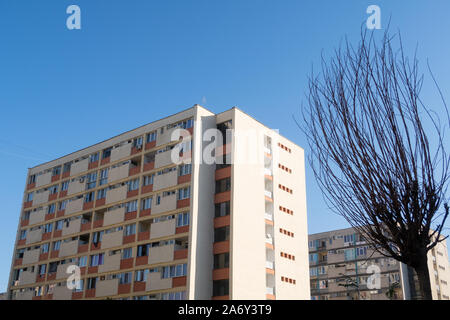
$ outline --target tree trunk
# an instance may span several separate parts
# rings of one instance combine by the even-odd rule
[[[420,293],[421,299],[424,300],[432,300],[432,295],[431,288],[430,279],[427,260],[427,255],[426,253],[421,255],[420,261],[416,267],[414,269],[417,275]]]

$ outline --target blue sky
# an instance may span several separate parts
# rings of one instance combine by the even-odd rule
[[[347,34],[350,40],[357,39],[361,26],[367,17],[366,8],[373,3],[381,7],[383,28],[391,17],[391,30],[401,30],[408,52],[417,44],[423,69],[428,58],[445,97],[450,101],[450,40],[449,1],[323,1],[203,0],[178,1],[118,0],[111,1],[95,0],[48,0],[44,1],[2,0],[0,4],[0,104],[2,121],[0,140],[0,200],[3,218],[0,228],[0,291],[6,290],[7,282],[26,175],[28,168],[95,143],[198,103],[215,112],[237,106],[306,149],[305,138],[292,120],[292,115],[298,115],[307,87],[307,76],[313,64],[317,65],[322,51],[327,56]],[[318,232],[347,226],[345,221],[327,210],[310,170],[307,166],[308,227],[310,232]],[[69,31],[66,27],[66,9],[71,3],[81,7],[82,29]],[[423,88],[423,98],[432,105],[440,103],[429,81]]]

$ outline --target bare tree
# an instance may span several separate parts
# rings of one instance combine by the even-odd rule
[[[362,32],[359,44],[355,48],[346,40],[327,63],[322,56],[321,73],[309,76],[308,107],[303,109],[303,123],[300,127],[307,136],[310,149],[309,161],[329,207],[344,218],[371,243],[376,251],[404,263],[414,269],[419,280],[420,293],[423,299],[432,299],[427,259],[427,252],[445,238],[441,233],[449,212],[446,195],[448,185],[450,158],[445,149],[445,131],[450,121],[447,107],[437,84],[433,79],[443,104],[443,112],[438,115],[422,102],[419,96],[423,82],[423,75],[419,73],[416,53],[411,61],[405,57],[400,34],[390,37],[387,31],[378,41],[372,33]],[[394,42],[398,44],[398,50],[393,49]]]

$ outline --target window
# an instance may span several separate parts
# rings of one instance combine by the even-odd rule
[[[132,273],[130,272],[125,272],[127,273],[123,273],[119,275],[119,284],[126,284],[131,283],[132,275]]]
[[[87,203],[93,201],[95,196],[95,192],[93,191],[88,193],[87,193],[85,197],[85,201],[83,202]]]
[[[221,217],[226,216],[230,214],[230,202],[228,201],[226,202],[224,202],[215,204],[215,217]]]
[[[66,173],[70,171],[71,167],[71,162],[67,162],[69,163],[65,163],[63,166],[63,173]]]
[[[104,253],[99,253],[101,254],[91,255],[90,260],[90,266],[93,267],[101,265],[103,265],[104,259]]]
[[[99,231],[101,232],[97,232],[93,233],[92,242],[95,245],[101,242],[103,233],[105,232],[103,231]]]
[[[100,171],[100,178],[99,185],[103,185],[107,183],[108,177],[109,168],[106,168]]]
[[[218,124],[217,125],[217,129],[221,132],[223,140],[221,145],[225,145],[229,142],[231,142],[232,126],[232,121],[226,121],[226,122]]]
[[[53,231],[52,230],[53,224],[49,223],[51,224],[46,224],[44,227],[44,233],[48,233]]]
[[[43,265],[39,265],[38,269],[39,275],[42,275],[46,273],[46,266],[48,265],[44,264],[41,264]]]
[[[191,174],[191,164],[184,164],[186,165],[181,165],[179,168],[179,176],[181,176]]]
[[[55,186],[51,186],[49,189],[49,193],[52,194],[56,194],[58,191],[58,185],[53,185]]]
[[[128,191],[132,191],[140,189],[139,188],[139,181],[140,179],[139,178],[132,180],[128,181]]]
[[[229,266],[229,254],[228,252],[226,253],[218,254],[214,255],[214,269],[228,268]]]
[[[98,152],[96,153],[95,153],[91,155],[90,156],[89,162],[92,163],[97,162],[99,159],[99,152]]]
[[[28,184],[32,184],[36,182],[36,175],[33,175],[29,176]]]
[[[216,194],[219,193],[231,190],[231,178],[229,177],[224,179],[218,180],[216,182],[216,187],[215,192]]]
[[[95,289],[96,287],[96,283],[98,278],[88,278],[87,281],[87,289]]]
[[[137,137],[139,138],[135,138],[133,141],[133,147],[138,148],[136,149],[140,149],[142,146],[142,141],[143,141],[142,137]]]
[[[149,198],[145,198],[147,199],[142,200],[142,210],[144,210],[151,209],[151,205],[152,199],[151,197]]]
[[[230,233],[229,226],[227,226],[223,227],[214,229],[214,242],[219,242],[229,240],[229,235]]]
[[[56,176],[60,175],[61,171],[61,166],[56,166],[58,167],[54,167],[52,170],[52,176]]]
[[[184,276],[187,274],[187,264],[182,264],[178,265],[166,266],[162,268],[162,274],[161,278],[170,278]]]
[[[149,270],[147,269],[143,270],[141,270],[135,271],[135,281],[138,282],[145,282],[147,280],[147,276],[149,272]]]
[[[189,187],[179,189],[178,192],[178,200],[182,200],[185,199],[190,198],[190,186],[187,186]]]
[[[184,212],[186,213],[182,213],[178,214],[177,219],[176,227],[186,226],[189,225],[189,212]]]
[[[21,230],[19,237],[19,240],[22,240],[26,238],[27,230]]]
[[[217,280],[213,281],[213,296],[224,296],[229,294],[229,280],[227,279],[223,280]]]
[[[87,179],[86,190],[88,190],[96,187],[97,173],[96,171],[95,173],[87,174]]]
[[[97,193],[97,200],[101,199],[106,198],[106,194],[107,190],[105,187],[104,189],[98,190]]]
[[[29,193],[28,193],[26,198],[26,202],[29,202],[33,200],[33,194],[35,193],[31,192]]]
[[[61,230],[63,227],[63,222],[64,224],[63,220],[59,220],[55,222],[55,230]]]
[[[68,202],[68,200],[63,200],[65,201],[61,201],[59,204],[59,211],[65,210],[66,206]]]
[[[124,249],[123,250],[122,255],[122,259],[127,259],[132,258],[132,248],[126,248]]]
[[[145,186],[153,184],[154,174],[148,176],[144,176],[143,182],[143,186]]]
[[[131,212],[137,211],[137,206],[138,202],[139,201],[136,200],[126,203],[126,213]]]
[[[137,256],[140,257],[144,256],[148,256],[150,245],[151,244],[146,244],[144,245],[139,245],[137,248]]]
[[[53,204],[49,205],[48,208],[47,213],[50,214],[54,213],[55,211],[56,206],[54,202]]]
[[[61,191],[65,191],[68,190],[69,182],[68,180],[61,183]]]
[[[124,232],[124,236],[128,236],[133,235],[136,233],[136,224],[132,224],[125,226]]]
[[[156,140],[157,134],[157,133],[158,132],[154,131],[148,134],[147,135],[146,139],[146,143],[148,143]]]
[[[44,243],[46,244],[41,245],[41,253],[48,253],[49,251],[49,247],[50,247],[49,243]]]
[[[87,261],[88,257],[86,256],[81,256],[83,257],[79,257],[78,262],[78,266],[81,267],[86,267],[87,265]]]
[[[110,148],[104,149],[102,155],[102,159],[105,159],[110,157],[112,148],[111,146]]]
[[[53,242],[53,249],[51,250],[56,251],[57,251],[59,250],[61,245],[61,241],[55,241],[57,242]]]
[[[77,285],[74,289],[74,292],[79,292],[83,291],[84,287],[84,279],[80,279]]]

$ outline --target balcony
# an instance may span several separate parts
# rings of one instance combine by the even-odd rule
[[[175,127],[173,128],[169,128],[171,129],[163,128],[165,129],[163,133],[159,130],[156,138],[156,146],[160,146],[168,143],[172,141],[171,138],[173,132],[177,129],[180,129]],[[174,141],[179,139],[179,136],[177,136]]]
[[[125,164],[111,168],[109,172],[108,182],[112,182],[114,181],[123,179],[128,177],[129,176],[129,172],[131,165],[131,163],[129,162]]]
[[[106,280],[100,281],[97,283],[96,290],[96,297],[102,297],[116,295],[118,294],[119,280],[120,279],[109,279],[111,280]]]
[[[168,289],[172,287],[172,279],[170,278],[161,278],[161,273],[159,272],[152,272],[154,273],[149,273],[147,277],[146,287],[146,291],[159,290],[163,290]]]
[[[163,245],[165,246],[154,247],[150,248],[149,258],[148,262],[149,264],[153,264],[167,262],[173,261],[174,257],[175,246],[173,245]]]
[[[125,213],[125,207],[121,207],[106,212],[104,215],[104,219],[103,226],[107,226],[112,225],[123,222],[124,221]]]
[[[29,232],[27,235],[26,240],[26,245],[31,244],[36,242],[40,242],[42,239],[43,232],[43,228],[40,228]]]
[[[125,184],[121,186],[113,189],[108,190],[106,194],[106,199],[105,203],[108,204],[120,201],[125,200],[127,196],[127,192],[128,188]]]
[[[150,224],[150,239],[152,239],[169,236],[174,235],[175,235],[176,231],[176,219],[172,219],[164,221]]]
[[[32,300],[34,292],[33,290],[25,290],[27,291],[18,292],[15,298],[15,300]]]
[[[61,279],[65,279],[69,277],[70,273],[67,273],[67,269],[71,266],[75,264],[72,263],[69,263],[65,264],[61,264],[57,266],[56,277],[57,280]]]
[[[89,158],[88,158],[72,163],[70,171],[70,174],[73,176],[77,175],[88,170],[89,166]]]
[[[24,252],[22,262],[24,265],[35,263],[39,261],[40,251],[40,249],[32,249],[34,250],[29,250]]]
[[[118,147],[113,148],[111,152],[111,154],[110,161],[113,162],[121,159],[130,156],[132,147],[132,144],[130,143],[126,143]]]
[[[50,170],[49,172],[36,176],[36,182],[35,187],[38,187],[46,185],[51,183],[51,179],[52,173]]]
[[[33,225],[45,221],[45,217],[46,213],[45,210],[41,209],[42,210],[35,211],[30,214],[29,223],[29,225]]]
[[[70,201],[66,204],[65,213],[65,215],[69,215],[76,212],[82,211],[84,200],[84,198],[78,198],[78,199]]]
[[[64,241],[61,243],[61,245],[59,253],[59,257],[64,257],[74,255],[78,253],[78,239],[75,240],[67,241],[68,242]]]
[[[104,264],[99,266],[98,268],[98,272],[100,273],[113,271],[120,270],[121,258],[121,254],[119,253],[115,253],[117,254],[111,255],[105,254],[104,260]]]
[[[67,195],[71,195],[79,193],[84,191],[85,189],[85,183],[83,179],[82,180],[78,179],[75,179],[69,183],[67,194]]]
[[[155,156],[155,163],[154,167],[157,168],[163,167],[168,165],[173,164],[172,159],[172,151],[173,153],[175,149],[172,149],[164,152],[158,153]]]
[[[48,200],[50,192],[51,191],[47,190],[42,192],[36,193],[35,194],[33,201],[33,205],[39,205],[43,203],[48,202]]]
[[[64,284],[65,285],[57,286],[53,289],[53,300],[71,300],[72,298],[72,290],[68,289],[66,285]]]
[[[27,271],[23,271],[20,273],[19,280],[19,285],[28,285],[36,282],[36,278],[37,274],[35,270],[35,272],[28,271],[27,269]]]
[[[121,246],[123,243],[123,230],[119,230],[121,231],[116,231],[104,234],[102,238],[101,248],[104,249],[108,249],[114,247]]]
[[[153,189],[153,191],[155,191],[163,189],[177,185],[178,181],[178,174],[177,170],[173,170],[173,171],[163,174],[154,176]]]
[[[173,194],[168,196],[162,197],[161,195],[160,203],[159,205],[155,204],[152,208],[152,214],[156,214],[164,212],[169,211],[175,210],[177,205],[177,199],[176,194]]]
[[[62,236],[66,236],[72,234],[80,232],[81,228],[81,223],[82,219],[80,218],[69,221],[68,223],[64,223],[62,230]]]

